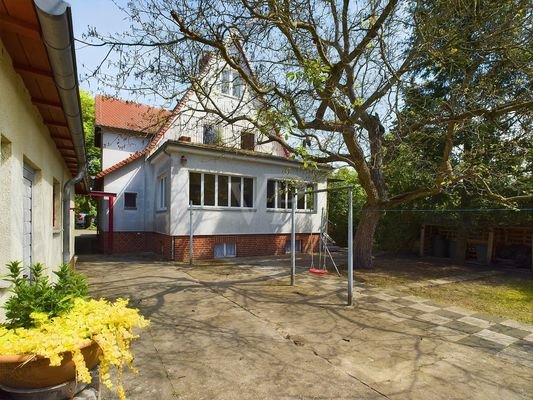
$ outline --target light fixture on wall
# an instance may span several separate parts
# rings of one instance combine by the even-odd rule
[[[187,160],[188,161],[186,156],[184,155],[182,155],[180,159],[180,163],[183,167],[184,166],[187,164]]]

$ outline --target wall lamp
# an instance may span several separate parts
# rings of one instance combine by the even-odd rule
[[[187,160],[188,161],[186,156],[184,155],[182,155],[180,159],[180,163],[183,167],[184,166],[187,164]]]

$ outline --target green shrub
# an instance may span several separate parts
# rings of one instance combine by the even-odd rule
[[[8,272],[8,279],[13,285],[12,289],[13,295],[3,307],[6,311],[7,327],[12,328],[22,327],[27,328],[35,326],[35,322],[31,315],[34,311],[47,314],[49,319],[71,310],[74,304],[74,299],[87,297],[88,287],[84,276],[71,270],[68,264],[63,264],[58,271],[54,272],[59,277],[55,284],[50,283],[47,276],[43,274],[45,269],[43,264],[37,263],[30,266],[30,279],[23,276],[23,269],[19,260],[7,264]]]

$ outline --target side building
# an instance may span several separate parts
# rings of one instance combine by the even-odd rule
[[[63,262],[73,262],[73,199],[75,191],[86,192],[88,187],[84,174],[86,167],[85,146],[78,88],[71,13],[69,5],[61,1],[1,0],[0,5],[0,115],[0,276],[5,274],[5,263],[17,260],[22,261],[29,275],[28,266],[36,262],[43,262],[47,267],[47,274],[53,278],[53,271]],[[0,278],[0,305],[8,295],[9,283]]]

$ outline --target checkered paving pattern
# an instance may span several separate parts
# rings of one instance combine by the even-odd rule
[[[405,294],[391,289],[369,287],[354,281],[354,301],[357,308],[376,312],[378,316],[392,324],[406,324],[426,331],[430,336],[480,349],[486,351],[513,362],[528,366],[533,368],[533,325],[528,325],[512,320],[503,319],[454,306],[444,306],[423,298]],[[322,276],[307,273],[307,270],[298,269],[296,280],[298,286],[310,286],[322,293],[330,293],[345,297],[347,289],[345,278],[341,278],[332,273]],[[264,274],[287,272],[286,266],[282,271],[279,267],[260,268]],[[277,279],[287,279],[286,275],[282,277],[278,274]]]

